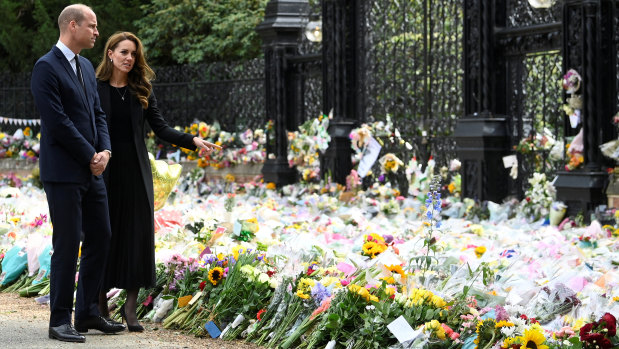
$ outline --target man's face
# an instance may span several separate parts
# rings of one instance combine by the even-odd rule
[[[73,20],[71,24],[74,29],[74,38],[77,45],[82,49],[87,49],[93,47],[97,38],[99,34],[97,27],[97,21],[96,16],[93,11],[86,9],[84,11],[84,18],[79,25],[75,22]]]

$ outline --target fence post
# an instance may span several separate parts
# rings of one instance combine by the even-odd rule
[[[363,76],[363,65],[365,52],[362,50],[364,29],[363,12],[365,1],[357,0],[323,0],[322,16],[323,24],[323,104],[325,112],[332,112],[333,118],[330,122],[329,129],[331,141],[323,159],[321,173],[331,175],[332,180],[341,184],[345,184],[346,176],[350,173],[352,166],[351,156],[352,152],[349,134],[356,125],[357,121],[364,118],[364,106],[362,102],[361,83]]]
[[[297,172],[295,168],[289,167],[287,159],[288,148],[287,141],[287,131],[292,129],[297,125],[289,125],[287,115],[287,96],[285,66],[286,56],[298,55],[298,42],[299,36],[307,21],[307,15],[309,11],[309,5],[308,0],[270,0],[266,7],[264,21],[257,26],[256,30],[262,38],[265,60],[266,115],[268,120],[273,120],[273,128],[269,132],[268,137],[274,137],[274,145],[267,141],[267,158],[262,170],[265,182],[273,182],[279,186],[296,182]]]
[[[463,164],[461,168],[463,197],[467,197],[482,201],[487,200],[501,202],[508,194],[508,182],[509,175],[502,163],[502,157],[509,153],[509,143],[508,120],[504,117],[496,117],[507,113],[507,107],[504,99],[506,75],[505,69],[499,69],[495,43],[495,26],[506,19],[493,14],[504,12],[504,1],[473,0],[464,0],[464,117],[458,120],[454,132],[457,154]]]
[[[568,215],[574,215],[580,212],[591,213],[595,207],[606,202],[604,191],[610,175],[603,169],[611,163],[601,155],[599,145],[616,137],[610,121],[617,110],[617,83],[615,78],[617,74],[616,39],[616,23],[617,9],[616,0],[567,0],[563,6],[563,19],[564,41],[563,45],[564,63],[564,73],[569,69],[576,69],[582,77],[582,81],[579,92],[582,97],[583,107],[581,111],[584,145],[584,168],[569,172],[565,171],[560,172],[556,181],[557,199],[565,202],[568,206]],[[589,215],[585,213],[585,219],[589,220]]]

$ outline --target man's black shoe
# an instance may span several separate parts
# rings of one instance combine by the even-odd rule
[[[49,338],[68,342],[74,342],[85,343],[85,337],[77,332],[74,327],[70,324],[64,324],[59,326],[53,327],[49,327]]]
[[[116,323],[116,324],[111,323],[101,316],[95,316],[86,319],[80,320],[75,320],[75,329],[81,333],[88,332],[89,329],[95,329],[108,334],[116,333],[125,330],[125,325],[121,324]]]

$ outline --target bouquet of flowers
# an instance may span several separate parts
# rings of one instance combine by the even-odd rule
[[[39,142],[40,134],[34,136],[30,127],[26,127],[24,130],[18,129],[13,135],[9,135],[3,132],[0,132],[0,158],[6,158],[25,159],[35,161],[38,159],[40,146]]]
[[[316,181],[320,179],[320,155],[324,153],[328,147],[330,140],[330,136],[328,133],[329,118],[325,115],[320,115],[318,118],[307,121],[300,126],[298,131],[288,133],[289,148],[288,155],[288,161],[290,166],[296,166],[302,176],[304,182]]]
[[[525,194],[525,199],[519,204],[519,213],[528,219],[535,221],[547,216],[550,212],[550,208],[555,199],[556,191],[550,182],[546,178],[545,174],[539,173],[534,173],[532,178],[528,180],[530,187]]]

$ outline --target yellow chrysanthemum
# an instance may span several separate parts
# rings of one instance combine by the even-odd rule
[[[486,247],[484,246],[479,246],[475,248],[475,251],[474,251],[477,257],[477,258],[481,258],[486,251]]]
[[[223,279],[224,272],[223,268],[219,267],[215,267],[209,271],[208,276],[209,281],[216,287],[217,283]]]
[[[543,344],[546,340],[545,336],[540,330],[531,328],[524,331],[524,336],[519,338],[521,338],[522,348],[548,349],[548,346]]]

